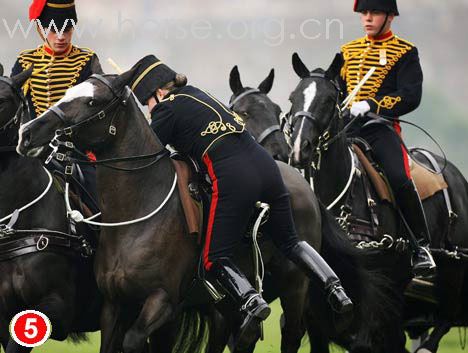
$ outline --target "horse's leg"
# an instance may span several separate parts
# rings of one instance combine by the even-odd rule
[[[123,336],[125,329],[122,315],[120,306],[116,303],[115,303],[106,300],[103,304],[101,315],[101,340],[100,353],[117,353],[120,349],[122,344]]]
[[[180,321],[174,320],[164,325],[150,335],[149,352],[154,353],[172,353],[176,340],[178,327],[180,327]]]
[[[7,353],[27,353],[31,352],[32,348],[30,347],[24,347],[18,344],[12,339],[10,339],[8,343],[7,347],[5,351]]]
[[[164,289],[159,289],[149,296],[144,303],[139,315],[129,330],[126,332],[123,343],[123,349],[124,353],[139,353],[142,351],[148,337],[156,330],[166,323],[173,311],[173,308],[168,294]]]
[[[312,327],[312,325],[308,324],[307,325],[307,331],[309,338],[310,348],[310,352],[313,353],[330,353],[329,346],[329,342],[327,338],[323,335],[317,327]]]
[[[278,288],[283,312],[284,323],[281,329],[282,334],[281,341],[281,353],[295,353],[299,350],[302,338],[305,333],[305,327],[303,323],[303,319],[305,308],[305,304],[309,282],[306,276],[301,272],[290,262],[286,260],[281,264],[282,271],[274,273]]]
[[[452,325],[449,321],[444,321],[442,322],[438,322],[434,328],[428,339],[416,350],[416,353],[436,353],[439,347],[439,344],[444,335],[448,333]]]
[[[6,321],[2,315],[0,315],[0,352],[2,352],[2,347],[5,352],[10,338],[9,335],[9,331],[8,327],[9,327],[7,320]]]
[[[222,353],[226,347],[228,343],[231,332],[227,323],[227,320],[223,317],[221,313],[213,307],[210,313],[212,325],[211,324],[209,339],[207,348],[206,353]]]

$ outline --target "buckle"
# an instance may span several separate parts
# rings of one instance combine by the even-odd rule
[[[74,145],[71,141],[67,141],[64,143],[66,148],[71,149],[75,148],[74,147]]]
[[[63,162],[65,159],[66,155],[62,153],[56,153],[55,156],[56,160],[60,162]]]
[[[109,128],[109,134],[115,136],[116,134],[116,127],[114,125],[110,125]]]
[[[73,131],[71,127],[68,127],[63,130],[63,131],[65,135],[70,136],[72,135]]]
[[[73,165],[67,165],[65,168],[65,174],[68,175],[72,175],[73,173]]]
[[[100,111],[97,115],[98,119],[100,120],[104,119],[106,115],[104,111]]]

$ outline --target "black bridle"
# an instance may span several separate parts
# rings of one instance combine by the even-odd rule
[[[67,166],[65,173],[68,175],[72,173],[72,169],[71,165],[75,163],[93,165],[101,165],[111,169],[130,172],[144,169],[155,164],[170,152],[164,148],[155,153],[143,155],[132,156],[93,161],[88,160],[86,154],[78,150],[70,140],[63,141],[58,138],[65,136],[69,138],[81,128],[97,121],[102,121],[105,119],[110,119],[108,131],[109,135],[115,136],[118,132],[113,122],[120,112],[114,109],[120,105],[126,107],[132,92],[129,87],[125,87],[123,94],[120,95],[116,93],[111,83],[102,75],[95,74],[89,77],[99,81],[109,88],[112,93],[113,98],[103,109],[96,113],[73,125],[67,126],[65,113],[57,106],[53,106],[48,109],[67,127],[55,131],[55,135],[49,145],[53,150],[47,159],[46,164],[53,158],[57,159],[60,163],[65,161],[71,164]],[[134,168],[124,168],[109,165],[109,163],[126,162],[130,162],[143,160],[152,158],[156,159],[145,166]],[[66,154],[57,152],[61,147],[70,150]],[[79,154],[83,159],[71,157],[71,151]]]
[[[316,149],[316,154],[318,154],[323,150],[327,150],[331,143],[335,141],[343,134],[348,130],[354,120],[354,119],[342,130],[336,135],[332,137],[330,133],[331,127],[334,122],[334,117],[336,116],[341,119],[343,116],[341,109],[339,105],[341,96],[341,90],[337,82],[326,77],[325,73],[320,73],[312,72],[307,78],[318,78],[323,79],[329,82],[335,87],[336,93],[335,113],[327,126],[322,134],[318,137],[318,141]],[[318,124],[318,118],[309,111],[297,111],[291,118],[290,113],[288,119],[291,123],[290,127],[293,128],[299,120],[305,119],[310,121],[314,124]],[[291,137],[293,135],[290,133]]]
[[[279,124],[275,124],[265,129],[255,140],[261,145],[269,136],[278,131],[281,131],[281,127]],[[259,93],[263,93],[258,89],[252,88],[254,89],[249,89],[235,97],[232,98],[230,102],[229,108],[233,110],[234,110],[235,103],[236,104],[242,99],[250,95]]]

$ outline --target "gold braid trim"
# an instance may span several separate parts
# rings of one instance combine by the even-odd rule
[[[368,41],[365,36],[342,46],[342,51],[344,62],[340,73],[342,78],[346,81],[348,93],[351,93],[356,86],[373,65],[377,68],[374,73],[364,85],[355,97],[354,102],[369,99],[376,97],[377,93],[386,77],[403,55],[413,48],[412,44],[395,36],[385,41]],[[381,54],[384,50],[384,63],[381,63],[382,55]],[[389,105],[388,101],[381,104]]]
[[[33,50],[22,51],[18,59],[24,71],[34,64],[34,70],[32,76],[24,87],[24,94],[30,93],[36,116],[40,115],[51,106],[58,102],[64,95],[66,90],[74,86],[80,76],[83,69],[95,53],[88,49],[73,47],[68,55],[64,56],[52,56],[45,51],[43,45]]]
[[[203,137],[210,135],[215,135],[219,134],[206,148],[202,154],[202,156],[207,152],[214,143],[224,136],[231,134],[239,134],[245,131],[245,124],[242,118],[236,113],[227,109],[225,106],[210,94],[204,91],[201,91],[214,100],[222,109],[232,116],[234,120],[240,127],[233,126],[230,122],[224,122],[221,115],[214,107],[207,103],[193,96],[186,94],[173,94],[160,102],[169,101],[173,101],[177,97],[187,97],[192,99],[199,103],[204,105],[214,112],[218,117],[219,121],[211,121],[205,129],[199,134]]]

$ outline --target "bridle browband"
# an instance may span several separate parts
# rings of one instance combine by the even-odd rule
[[[247,96],[254,94],[260,93],[263,94],[259,89],[253,88],[249,89],[235,97],[232,98],[229,105],[229,109],[234,110],[234,106],[241,100]],[[270,126],[266,129],[255,139],[260,145],[272,134],[278,131],[281,131],[281,126],[278,124]]]

